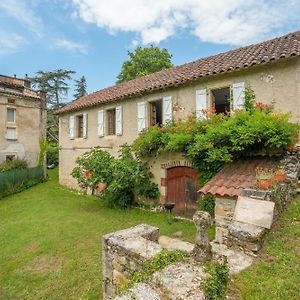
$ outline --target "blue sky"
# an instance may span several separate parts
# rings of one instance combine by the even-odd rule
[[[38,70],[70,69],[76,71],[75,78],[85,75],[87,80],[89,93],[114,84],[123,61],[127,59],[127,50],[131,51],[137,46],[146,46],[152,43],[160,47],[167,48],[173,56],[172,60],[175,65],[182,64],[199,58],[270,38],[300,29],[300,0],[288,0],[284,1],[274,0],[225,0],[151,0],[108,0],[2,0],[0,4],[0,73],[7,75],[17,74],[18,77],[23,77],[26,73],[32,76]],[[72,99],[72,89],[68,98]]]

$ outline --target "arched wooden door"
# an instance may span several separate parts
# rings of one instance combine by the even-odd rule
[[[174,211],[179,212],[194,212],[197,208],[197,196],[198,198],[197,189],[197,185],[196,178],[197,174],[192,168],[186,167],[175,167],[167,170],[167,202],[174,202],[175,206]]]

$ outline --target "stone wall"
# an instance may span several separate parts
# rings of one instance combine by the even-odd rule
[[[255,254],[261,249],[265,234],[269,230],[265,227],[235,220],[234,216],[236,209],[237,202],[241,197],[237,199],[223,198],[216,198],[215,213],[216,235],[215,242],[219,244],[223,244],[233,249],[238,248],[250,254]],[[297,187],[300,168],[300,148],[298,148],[293,151],[288,152],[287,156],[282,159],[280,163],[286,172],[287,176],[286,180],[273,185],[273,188],[269,190],[261,190],[257,188],[249,189],[244,189],[242,197],[247,197],[250,199],[271,202],[275,203],[272,215],[273,221],[277,219],[280,214],[294,197]]]
[[[127,281],[131,278],[132,272],[141,270],[143,262],[152,258],[162,250],[162,247],[158,244],[159,228],[148,225],[142,224],[131,228],[103,236],[103,241],[102,245],[103,249],[103,300],[113,299],[116,297],[118,288],[127,283]]]

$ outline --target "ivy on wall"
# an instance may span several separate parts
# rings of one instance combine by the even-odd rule
[[[198,121],[195,115],[191,115],[185,120],[175,121],[166,125],[165,127],[154,126],[147,129],[137,138],[133,144],[133,149],[138,157],[143,157],[166,152],[181,152],[191,161],[193,166],[199,173],[201,177],[201,183],[203,184],[208,180],[228,162],[232,161],[236,158],[255,155],[280,155],[296,142],[299,128],[299,125],[289,122],[289,114],[277,113],[273,112],[272,106],[266,105],[260,102],[255,102],[255,97],[253,91],[248,89],[245,94],[245,110],[233,112],[230,117],[228,114],[216,114],[211,111],[205,111],[205,118]]]

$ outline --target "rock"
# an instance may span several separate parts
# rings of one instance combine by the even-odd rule
[[[228,264],[229,272],[231,275],[236,274],[252,265],[254,259],[250,256],[241,251],[234,250],[230,249],[225,245],[212,242],[211,244],[212,246],[212,250],[215,261],[216,260],[222,259],[222,256],[225,256]]]
[[[207,275],[199,263],[193,260],[188,260],[188,261],[176,263],[167,267],[161,272],[156,272],[153,276],[151,283],[159,287],[165,297],[164,299],[175,300],[202,300],[206,299],[204,292],[200,289],[200,285],[203,280]]]
[[[233,223],[228,226],[229,232],[230,234],[238,239],[249,242],[253,242],[260,241],[263,237],[266,232],[265,228],[250,224],[234,221]]]
[[[190,243],[182,241],[182,240],[172,238],[165,236],[160,236],[158,241],[161,246],[166,249],[171,250],[179,250],[186,251],[190,253],[193,251],[194,245]]]
[[[116,270],[114,270],[113,273],[113,283],[117,286],[119,287],[125,285],[128,281],[128,280],[124,275],[124,274]]]
[[[117,300],[133,300],[131,299],[140,300],[160,300],[161,298],[159,294],[152,288],[147,284],[143,283],[138,283],[132,288],[127,291],[124,295],[118,296],[114,299]]]

